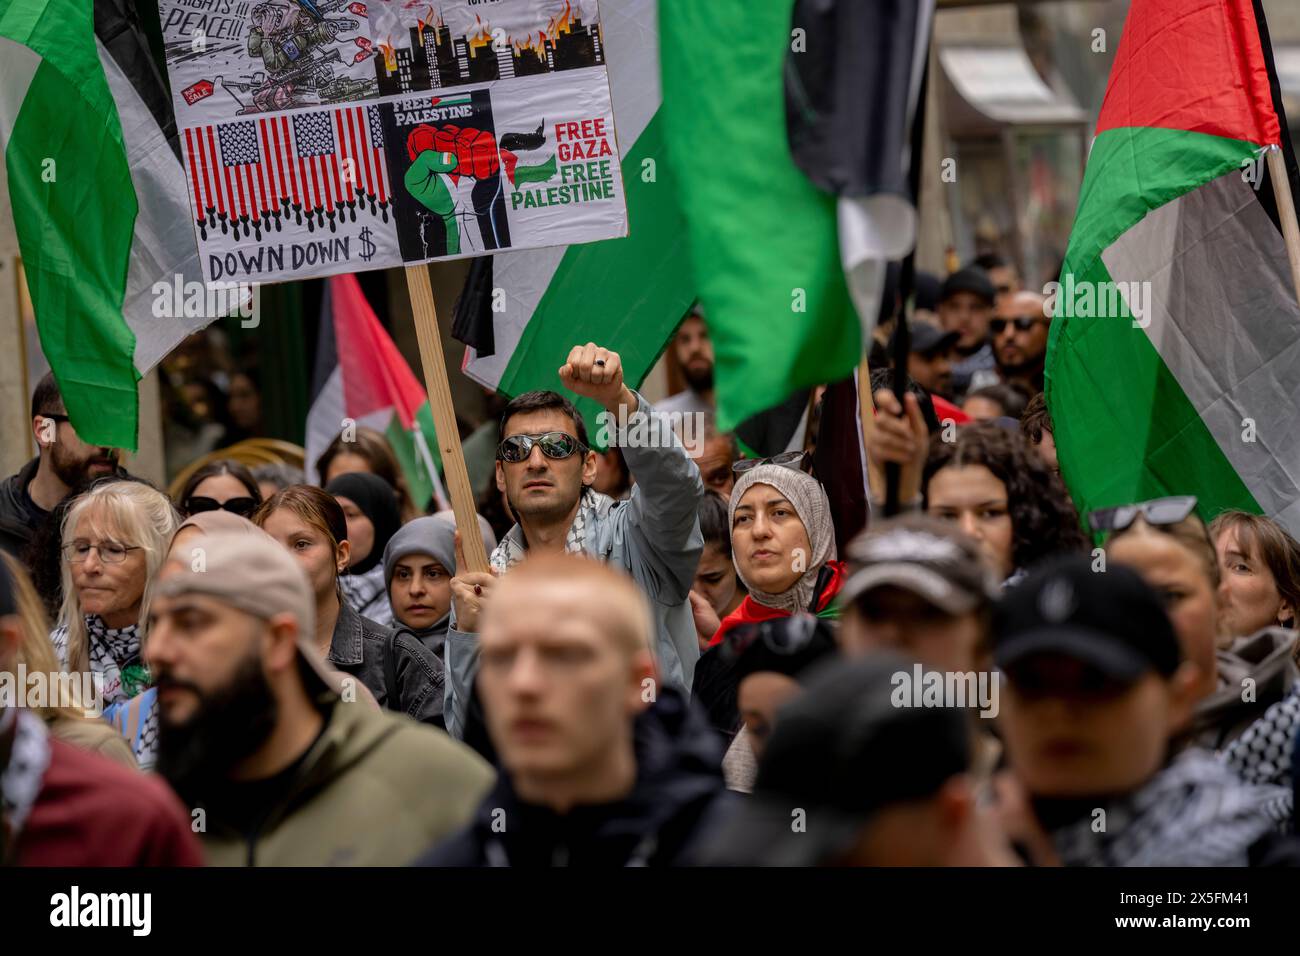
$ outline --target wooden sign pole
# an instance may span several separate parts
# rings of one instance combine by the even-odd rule
[[[456,421],[439,329],[435,303],[426,264],[405,267],[407,282],[418,340],[426,389],[430,402],[446,481],[468,568],[464,570],[485,572],[489,570],[488,560],[477,518],[475,498],[470,484]]]
[[[1297,301],[1300,302],[1300,228],[1297,224],[1297,219],[1291,186],[1282,149],[1275,146],[1267,149],[1267,159],[1285,243],[1293,277]]]

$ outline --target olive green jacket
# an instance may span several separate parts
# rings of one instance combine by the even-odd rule
[[[473,751],[441,731],[362,703],[346,703],[331,697],[324,730],[304,760],[293,785],[251,839],[198,806],[193,813],[195,828],[200,831],[207,863],[218,866],[274,866],[403,865],[466,824],[495,779],[494,770]]]

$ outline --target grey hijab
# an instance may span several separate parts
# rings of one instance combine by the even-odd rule
[[[746,577],[736,561],[737,572],[753,599],[760,604],[794,613],[806,609],[812,599],[819,571],[827,562],[836,559],[837,554],[828,498],[820,482],[806,473],[778,465],[758,465],[744,473],[734,485],[729,506],[729,525],[734,528],[735,510],[745,493],[755,484],[765,484],[775,488],[790,502],[808,534],[812,552],[807,558],[806,570],[793,587],[778,593],[758,591]]]
[[[385,589],[389,591],[397,562],[404,557],[414,554],[429,554],[451,574],[455,574],[456,562],[454,539],[455,521],[452,511],[443,511],[431,516],[417,518],[401,526],[389,541],[384,550],[383,558]],[[495,536],[486,519],[479,515],[478,520],[486,549],[490,553],[496,545]]]

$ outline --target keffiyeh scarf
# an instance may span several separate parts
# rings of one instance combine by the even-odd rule
[[[150,675],[141,658],[139,624],[116,629],[109,628],[98,615],[89,615],[85,618],[89,641],[89,653],[92,672],[101,673],[104,679],[103,694],[106,702],[134,697],[149,685]]]
[[[109,628],[98,615],[85,615],[91,673],[103,675],[102,693],[105,704],[135,697],[150,684],[150,675],[142,660],[140,650],[140,629],[137,623],[121,628]],[[67,668],[69,657],[67,624],[61,624],[51,633],[50,638],[63,666]]]
[[[575,518],[566,535],[565,546],[566,553],[584,553],[587,549],[588,534],[615,503],[613,499],[588,487],[583,491]],[[492,554],[489,562],[492,570],[499,575],[526,558],[527,548],[521,527],[517,522],[507,533]]]
[[[1242,782],[1222,760],[1197,747],[1184,752],[1136,793],[1104,804],[1104,828],[1096,833],[1097,817],[1093,812],[1051,833],[1051,839],[1066,866],[1246,866],[1250,846],[1274,828],[1278,803],[1289,795],[1282,787],[1254,786]]]
[[[392,622],[392,612],[386,588],[384,567],[382,562],[363,573],[344,575],[338,578],[345,597],[349,605],[362,616],[384,626],[390,626]]]
[[[7,708],[0,712],[0,744],[9,737],[9,751],[8,760],[0,777],[0,863],[10,854],[40,792],[44,775],[50,761],[50,748],[47,729],[42,721],[32,713],[16,708]]]
[[[1238,737],[1221,752],[1222,759],[1245,781],[1252,784],[1269,784],[1284,785],[1289,783],[1292,769],[1292,751],[1300,724],[1300,684],[1296,684],[1284,698],[1271,706]],[[1285,791],[1286,799],[1277,809],[1278,821],[1289,820],[1294,810],[1294,792],[1288,787]]]

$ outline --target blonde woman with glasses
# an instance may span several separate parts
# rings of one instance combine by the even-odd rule
[[[21,632],[18,639],[17,662],[25,667],[28,688],[37,674],[45,689],[43,704],[27,702],[35,714],[42,719],[55,737],[80,748],[94,752],[134,769],[138,764],[127,741],[107,722],[95,716],[96,701],[86,698],[79,682],[62,679],[61,668],[48,639],[49,625],[42,603],[21,564],[7,553],[0,552],[0,557],[11,580]]]
[[[113,481],[97,485],[77,499],[68,510],[63,522],[61,567],[63,598],[58,624],[50,636],[63,665],[71,672],[96,674],[101,681],[104,705],[133,698],[149,685],[149,674],[140,656],[141,634],[149,587],[166,554],[168,544],[180,520],[167,496],[142,481]]]

